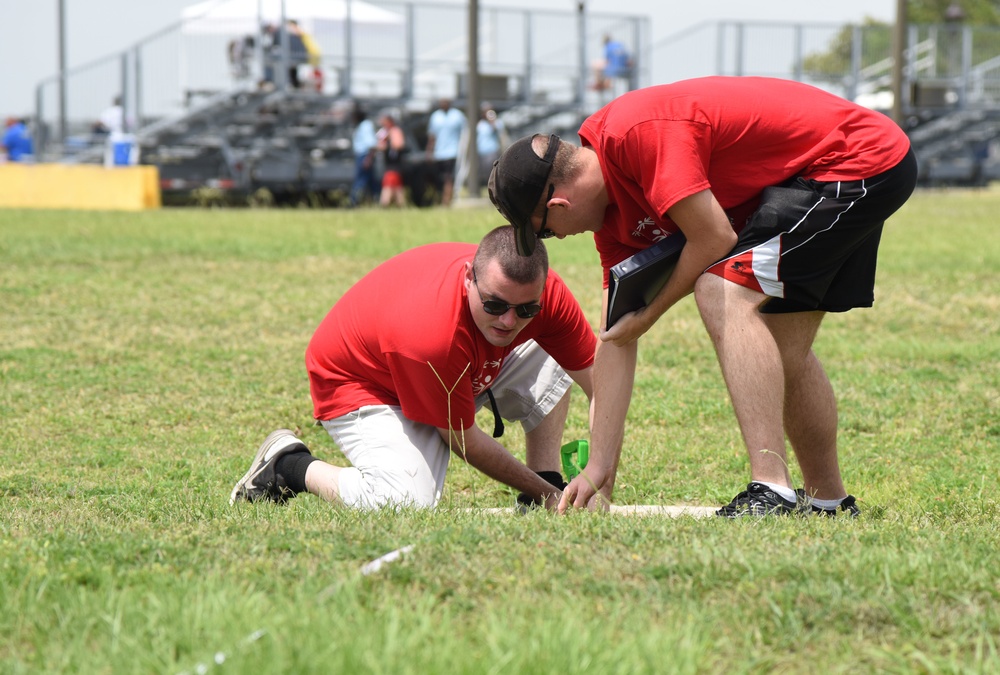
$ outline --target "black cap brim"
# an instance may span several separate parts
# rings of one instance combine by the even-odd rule
[[[531,224],[531,217],[541,198],[561,142],[557,135],[550,134],[548,148],[544,157],[538,157],[532,148],[533,136],[527,136],[513,143],[494,164],[488,183],[488,191],[491,200],[501,214],[515,228],[517,253],[526,257],[532,255],[536,247],[537,236]]]

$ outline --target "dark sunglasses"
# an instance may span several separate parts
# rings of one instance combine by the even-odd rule
[[[551,230],[546,228],[546,223],[549,210],[548,203],[554,193],[554,184],[550,184],[548,194],[545,200],[546,205],[542,220],[540,229],[537,234],[538,239],[547,239],[555,236],[555,233]]]
[[[484,299],[478,285],[475,269],[473,267],[473,280],[475,285],[484,309],[485,313],[495,316],[502,316],[513,307],[518,318],[527,319],[535,316],[541,311],[542,307],[539,303],[531,303],[518,305],[514,305],[497,300],[488,300]]]

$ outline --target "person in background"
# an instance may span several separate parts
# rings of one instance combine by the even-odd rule
[[[616,80],[627,80],[631,75],[632,65],[632,59],[625,45],[621,42],[614,39],[609,35],[605,35],[603,41],[603,59],[595,65],[595,80],[592,88],[598,91],[605,91],[613,88]]]
[[[380,128],[376,135],[376,150],[382,154],[384,161],[384,166],[382,178],[380,201],[380,206],[388,206],[395,205],[401,207],[406,207],[405,185],[403,178],[403,157],[407,150],[405,134],[392,113],[386,112],[380,116]]]
[[[112,101],[111,105],[104,109],[100,114],[99,118],[95,123],[93,127],[93,131],[96,136],[111,136],[118,135],[129,132],[132,127],[131,120],[126,121],[122,97],[120,96],[115,96]]]
[[[354,128],[352,139],[352,147],[355,158],[355,173],[350,194],[350,205],[355,208],[367,199],[375,199],[379,193],[379,184],[376,174],[375,158],[378,144],[375,126],[372,120],[368,118],[366,111],[361,106],[356,106],[352,112]]]
[[[549,269],[546,248],[540,244],[528,258],[517,254],[513,229],[505,225],[488,232],[479,244],[437,243],[406,250],[369,272],[339,299],[315,331],[305,354],[314,414],[351,463],[349,467],[334,466],[317,458],[291,430],[272,431],[258,450],[246,474],[234,485],[229,502],[284,501],[304,491],[330,502],[358,509],[397,507],[434,508],[441,499],[451,452],[488,476],[519,491],[518,504],[555,507],[564,481],[560,471],[560,449],[574,380],[590,398],[596,336],[564,280]],[[519,422],[524,430],[525,462],[521,462],[497,440],[503,433],[503,419]],[[489,405],[495,414],[492,436],[476,425],[476,410]]]
[[[466,125],[465,115],[459,110],[453,107],[450,99],[444,98],[439,101],[439,108],[432,112],[428,124],[428,139],[426,153],[434,168],[435,181],[441,192],[441,204],[446,207],[452,203],[456,165],[462,133]]]
[[[481,117],[476,126],[476,133],[477,149],[479,156],[479,172],[480,180],[483,181],[488,177],[494,163],[499,157],[501,151],[505,146],[506,133],[503,122],[489,103],[483,103]]]
[[[5,130],[0,143],[8,161],[15,162],[24,162],[33,159],[33,140],[25,120],[11,117],[6,120]]]

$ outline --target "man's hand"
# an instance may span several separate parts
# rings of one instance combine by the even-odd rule
[[[603,342],[609,342],[618,346],[624,346],[633,342],[646,333],[655,321],[656,317],[649,321],[649,313],[646,308],[641,308],[635,311],[624,314],[610,329],[601,331],[598,338]]]
[[[603,486],[607,479],[607,473],[597,470],[589,464],[582,472],[571,481],[564,490],[556,510],[561,514],[565,513],[569,508],[587,508],[591,500]],[[602,508],[606,509],[608,505],[602,495],[597,498]]]

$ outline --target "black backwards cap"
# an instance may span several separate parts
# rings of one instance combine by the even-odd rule
[[[554,134],[549,134],[549,145],[544,157],[538,157],[532,148],[532,139],[540,134],[534,134],[520,139],[508,147],[494,164],[488,183],[488,190],[491,201],[504,218],[514,227],[517,251],[522,256],[530,256],[535,249],[537,238],[530,221],[544,190],[560,145],[560,138]]]

